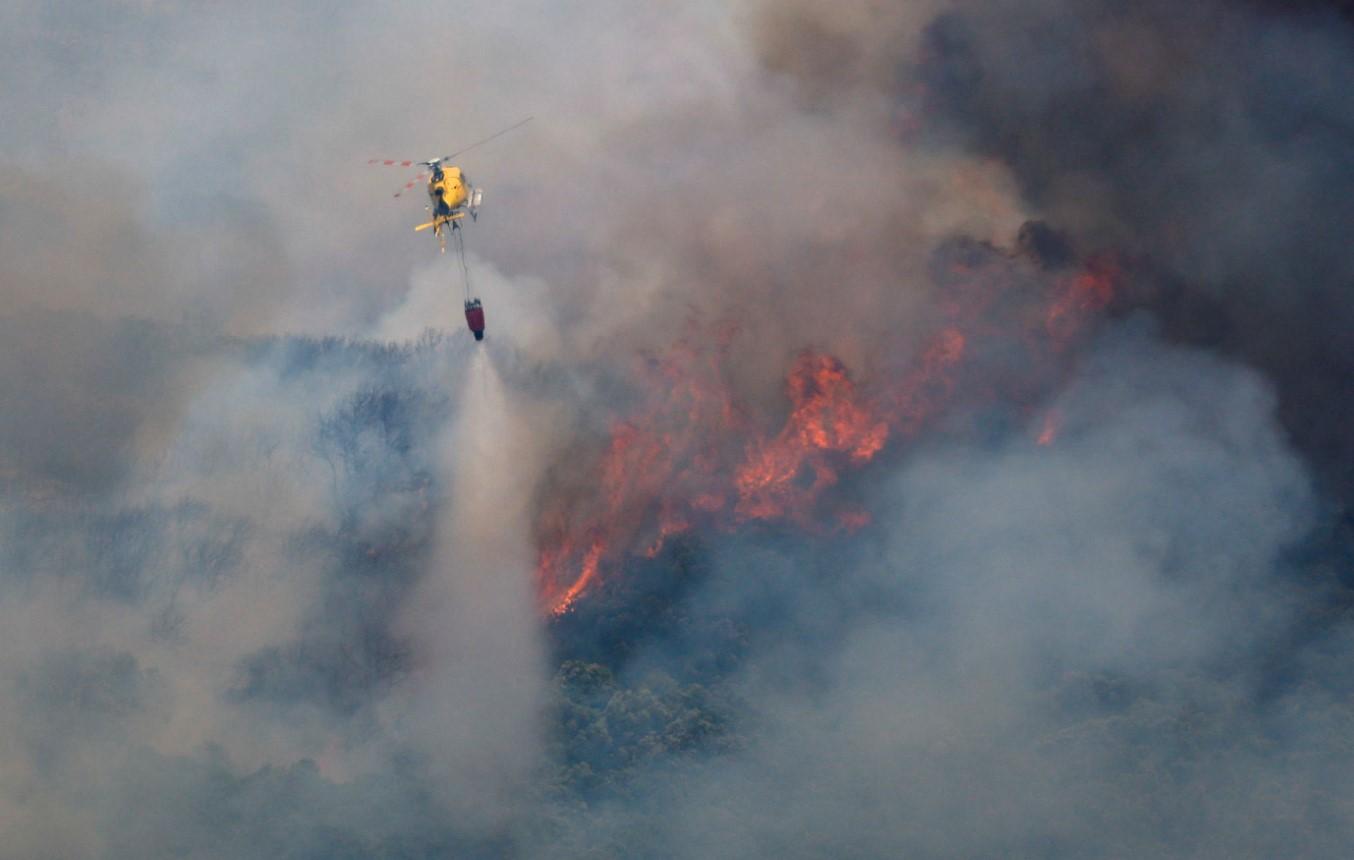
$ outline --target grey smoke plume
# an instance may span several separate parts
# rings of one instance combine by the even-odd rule
[[[0,857],[311,856],[1340,856],[1350,841],[1348,535],[1340,530],[1348,480],[1349,183],[1348,24],[1333,5],[1044,3],[602,4],[582,11],[529,2],[463,10],[265,5],[22,3],[0,10],[0,291]],[[935,273],[953,248],[969,248],[1018,284],[1016,309],[1091,251],[1117,251],[1125,278],[1111,321],[1052,373],[1002,363],[1017,352],[983,351],[956,410],[845,482],[875,519],[854,538],[822,539],[779,528],[689,536],[655,559],[628,559],[616,582],[561,620],[540,619],[530,590],[535,514],[553,489],[586,490],[609,423],[631,404],[630,363],[682,334],[682,319],[740,323],[728,361],[734,392],[757,421],[781,418],[786,361],[805,346],[831,351],[869,384],[884,384],[944,322],[953,283]],[[465,163],[491,204],[470,235],[474,277],[488,307],[490,340],[478,349],[459,328],[454,266],[411,229],[419,206],[386,198],[407,176],[360,172],[367,157],[442,153],[530,113],[536,122]],[[984,392],[1024,373],[1032,396],[984,403]],[[1062,420],[1053,445],[1035,445],[1033,429],[1051,412]]]
[[[673,856],[934,856],[1018,854],[1037,856],[1265,856],[1286,850],[1336,857],[1349,836],[1349,819],[1320,812],[1348,788],[1340,740],[1324,729],[1347,714],[1322,687],[1344,675],[1318,676],[1265,702],[1257,697],[1276,650],[1309,608],[1274,572],[1311,525],[1314,502],[1306,475],[1273,421],[1273,394],[1260,378],[1202,354],[1172,350],[1134,326],[1102,340],[1076,383],[1052,404],[1065,415],[1064,436],[1047,448],[1019,435],[995,445],[942,443],[904,468],[880,489],[877,545],[848,565],[730,546],[718,563],[742,574],[716,575],[715,592],[695,598],[697,608],[760,603],[766,596],[754,582],[772,579],[784,608],[773,640],[757,643],[734,685],[748,703],[746,747],[735,754],[654,770],[642,803],[607,807],[582,825],[580,857],[610,844],[618,857],[662,847]]]

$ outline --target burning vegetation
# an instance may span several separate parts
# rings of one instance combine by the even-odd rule
[[[837,488],[845,478],[891,449],[896,451],[957,408],[995,402],[1029,413],[1068,370],[1089,324],[1111,305],[1122,274],[1109,256],[1092,257],[1079,267],[1054,266],[1025,246],[1013,252],[970,240],[955,240],[936,251],[931,275],[946,301],[931,334],[901,359],[888,355],[868,377],[858,379],[837,356],[809,347],[797,353],[785,374],[782,416],[762,416],[736,395],[730,380],[730,346],[743,334],[736,326],[689,323],[686,332],[660,354],[646,357],[636,377],[637,407],[611,421],[607,440],[583,492],[556,493],[544,503],[538,525],[537,585],[542,611],[557,615],[567,611],[629,556],[655,557],[671,537],[698,528],[729,532],[753,522],[782,523],[819,535],[850,533],[871,523],[870,513]],[[1035,433],[1040,444],[1050,444],[1057,428],[1048,423]]]

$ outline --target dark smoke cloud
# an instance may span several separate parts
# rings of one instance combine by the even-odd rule
[[[1352,414],[1348,390],[1354,260],[1344,229],[1354,215],[1354,165],[1349,144],[1354,108],[1339,82],[1350,78],[1353,35],[1344,3],[1228,3],[1123,5],[1097,2],[961,3],[951,4],[916,33],[897,32],[905,13],[872,12],[883,24],[827,40],[815,37],[835,16],[774,10],[762,57],[770,70],[788,73],[816,103],[875,95],[893,100],[900,112],[921,117],[922,137],[934,146],[956,146],[1007,165],[1031,210],[1066,232],[1083,248],[1112,247],[1133,256],[1160,281],[1154,296],[1142,298],[1176,339],[1219,349],[1263,369],[1278,381],[1285,427],[1322,467],[1322,478],[1347,500],[1354,486],[1354,456],[1342,430]]]

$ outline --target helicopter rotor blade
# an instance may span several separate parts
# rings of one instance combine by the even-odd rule
[[[401,196],[406,192],[418,185],[429,177],[426,172],[421,172],[395,192],[393,197],[397,198]]]
[[[401,160],[379,159],[373,159],[367,160],[367,164],[371,165],[409,167],[419,163],[413,160]]]
[[[478,147],[524,125],[532,120],[534,116],[528,116],[518,122],[449,155],[441,157],[440,161],[447,161]]]

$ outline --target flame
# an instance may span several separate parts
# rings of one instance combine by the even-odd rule
[[[849,510],[838,513],[838,521],[842,529],[848,533],[853,533],[869,525],[872,521],[872,517],[867,511],[861,510]]]
[[[1041,429],[1036,438],[1036,444],[1040,446],[1049,446],[1055,441],[1061,429],[1062,423],[1062,415],[1058,410],[1052,409],[1045,414]]]
[[[883,448],[890,428],[862,401],[842,364],[832,356],[806,351],[799,356],[786,381],[792,409],[784,429],[773,439],[750,442],[743,462],[733,474],[738,498],[734,516],[740,520],[765,520],[789,516],[803,520],[820,492],[838,481],[828,454],[843,454],[853,463],[866,462]]]
[[[810,350],[799,354],[785,381],[791,412],[775,435],[760,433],[747,422],[722,373],[721,350],[705,353],[683,338],[664,356],[646,365],[649,396],[632,418],[614,423],[599,468],[600,509],[594,515],[555,525],[540,552],[536,576],[545,610],[557,615],[570,609],[579,596],[597,583],[602,562],[614,551],[633,547],[648,521],[657,526],[637,553],[654,558],[671,538],[705,522],[727,530],[747,521],[789,519],[809,527],[821,494],[838,481],[838,467],[866,462],[883,449],[890,432],[877,404],[864,399],[839,359]],[[864,512],[844,512],[838,521],[842,529],[855,530],[870,521]],[[742,435],[744,445],[721,444],[726,437]]]
[[[659,534],[652,544],[644,551],[644,555],[649,558],[656,557],[670,537],[684,532],[690,528],[690,523],[680,510],[675,510],[671,503],[665,505],[659,519]]]
[[[597,577],[598,567],[601,556],[606,547],[606,543],[597,538],[592,544],[584,555],[579,576],[564,592],[555,599],[551,607],[552,614],[561,614],[568,610],[579,596],[590,586]]]
[[[700,527],[729,531],[751,522],[787,522],[811,531],[855,532],[871,523],[869,513],[826,500],[845,472],[862,467],[890,445],[915,437],[956,403],[974,344],[1006,339],[1027,345],[1001,396],[1029,398],[1040,390],[1023,379],[1045,376],[1051,357],[1064,353],[1089,321],[1112,302],[1119,271],[1111,259],[1092,260],[1082,272],[1056,280],[1048,290],[1032,297],[1015,289],[1001,267],[1019,265],[1004,255],[974,256],[951,268],[944,307],[948,320],[901,369],[862,387],[837,357],[806,349],[793,360],[784,381],[788,412],[779,429],[771,433],[751,419],[726,377],[727,349],[739,330],[729,325],[705,332],[694,326],[662,355],[646,357],[639,368],[639,403],[628,417],[612,422],[608,443],[598,462],[594,490],[562,504],[542,520],[536,582],[544,611],[557,615],[571,610],[580,597],[606,581],[608,568],[627,556],[656,557],[673,537]],[[1053,442],[1060,419],[1050,411],[1037,438],[1041,446]]]
[[[1115,296],[1115,284],[1119,276],[1118,263],[1111,257],[1099,257],[1090,260],[1084,270],[1065,280],[1059,287],[1059,291],[1045,315],[1045,328],[1048,334],[1056,343],[1063,344],[1084,328],[1085,320],[1105,309]]]
[[[967,345],[967,337],[954,326],[941,331],[923,351],[916,366],[904,376],[893,395],[891,404],[893,420],[903,435],[912,436],[920,430],[928,418],[938,410],[953,392],[954,380],[951,372],[963,359]]]

